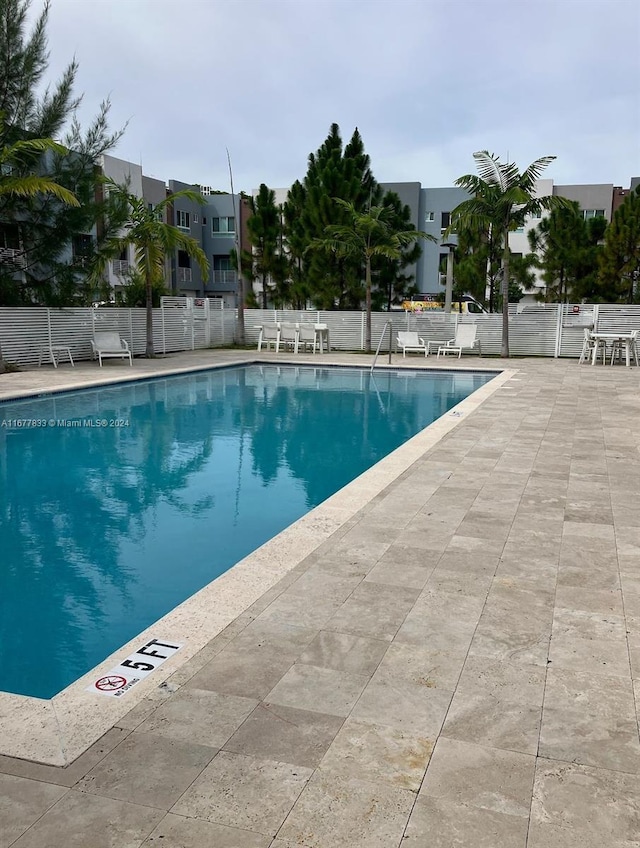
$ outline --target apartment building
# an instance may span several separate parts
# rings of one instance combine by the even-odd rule
[[[422,256],[409,272],[413,274],[418,290],[422,293],[441,294],[448,249],[442,242],[442,235],[450,223],[452,210],[470,196],[465,190],[457,187],[423,188],[420,183],[406,183],[382,183],[384,190],[396,192],[411,209],[411,220],[417,227],[433,236],[437,242],[422,241]],[[540,179],[536,185],[536,196],[561,196],[577,202],[585,218],[604,216],[608,222],[626,195],[640,183],[640,178],[632,178],[628,190],[608,184],[555,185],[553,179]],[[543,212],[541,216],[528,218],[522,227],[510,233],[509,243],[512,253],[523,255],[531,252],[527,234],[540,223],[540,219],[548,213]],[[537,276],[534,285],[525,295],[526,300],[535,300],[536,295],[544,291],[544,282]]]
[[[165,276],[169,290],[175,295],[218,298],[228,307],[237,306],[237,270],[229,254],[235,246],[237,225],[246,224],[246,210],[240,196],[216,192],[208,187],[171,180],[167,183],[144,175],[141,166],[109,156],[104,156],[100,165],[104,174],[118,184],[126,184],[131,193],[144,199],[151,208],[166,198],[168,194],[188,189],[200,195],[202,203],[187,197],[180,197],[166,208],[165,220],[193,238],[206,255],[209,265],[208,275],[204,279],[199,265],[185,251],[177,250],[174,255],[167,257]],[[132,247],[127,247],[120,256],[110,261],[107,273],[110,286],[114,293],[127,285],[129,272],[136,266]],[[246,230],[240,240],[241,245],[248,243]]]
[[[171,294],[216,298],[229,309],[238,305],[238,268],[230,253],[238,242],[242,248],[249,245],[246,223],[250,215],[249,205],[241,196],[215,191],[209,187],[172,180],[168,182],[146,176],[141,166],[106,154],[101,161],[103,174],[119,184],[126,184],[129,191],[154,206],[171,193],[189,189],[200,194],[202,203],[183,197],[167,208],[165,219],[193,238],[204,251],[210,266],[207,277],[203,279],[199,265],[182,250],[167,258],[166,278]],[[382,183],[383,190],[395,192],[411,211],[411,223],[436,238],[436,242],[422,241],[422,257],[407,272],[413,274],[419,292],[436,294],[441,293],[448,248],[442,243],[442,235],[449,225],[453,209],[470,195],[459,187],[423,187],[419,181]],[[602,214],[608,221],[630,191],[640,183],[640,177],[631,180],[629,189],[606,184],[556,185],[551,178],[537,182],[536,190],[539,195],[558,195],[577,201],[586,218]],[[108,264],[108,280],[113,293],[127,285],[129,273],[136,265],[132,247],[128,247]],[[510,233],[510,248],[516,254],[529,253],[528,233],[541,219],[532,217],[518,230]],[[78,235],[69,246],[69,260],[81,266],[83,251],[96,237],[95,227],[93,232]],[[0,231],[0,261],[11,259],[19,246],[11,241],[10,225],[5,225]],[[526,296],[531,299],[544,290],[544,284],[538,279]],[[285,202],[288,188],[274,189],[277,203]],[[259,284],[254,284],[255,294],[260,297]]]

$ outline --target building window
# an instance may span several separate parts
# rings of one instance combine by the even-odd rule
[[[20,248],[20,238],[18,226],[11,223],[0,223],[0,249],[19,250]]]
[[[79,262],[83,264],[86,259],[91,256],[93,249],[93,237],[89,234],[77,234],[72,237],[72,248],[74,261]]]
[[[198,224],[199,222],[199,217],[197,213],[194,213],[193,216],[193,222],[194,224]]]
[[[233,270],[230,257],[225,255],[213,255],[213,269],[217,271],[229,271]]]
[[[434,221],[435,217],[435,213],[432,211],[426,213],[425,218],[425,223],[435,222]]]
[[[450,225],[451,212],[441,212],[441,230],[443,231],[447,229]]]
[[[584,209],[583,214],[584,220],[596,217],[605,217],[605,210],[601,209]]]
[[[441,253],[439,256],[439,274],[446,275],[448,258],[449,253]]]
[[[190,230],[190,214],[191,213],[179,210],[176,210],[176,226],[181,229]]]
[[[222,235],[235,233],[235,219],[232,215],[231,217],[212,217],[212,233],[214,234],[223,234]]]
[[[177,255],[177,279],[178,283],[192,283],[192,276],[191,263],[189,255],[186,251],[178,250]]]

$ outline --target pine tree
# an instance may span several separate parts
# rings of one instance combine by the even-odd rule
[[[585,220],[577,202],[571,202],[567,207],[553,210],[528,236],[531,249],[540,255],[535,264],[541,269],[546,288],[545,297],[546,302],[568,303],[586,298],[593,299],[596,293],[596,277],[598,265],[599,242],[607,225],[605,218]]]
[[[607,293],[607,300],[634,303],[640,302],[640,185],[634,191],[630,192],[616,212],[605,234],[605,244],[601,255],[598,281],[602,291]]]
[[[375,257],[385,257],[399,262],[402,258],[402,248],[413,245],[419,238],[433,239],[432,236],[412,228],[404,231],[398,230],[393,219],[395,209],[390,205],[369,206],[365,212],[359,212],[353,203],[336,197],[335,201],[347,214],[347,223],[326,226],[324,237],[314,241],[313,246],[323,252],[330,252],[344,259],[351,258],[364,267],[366,315],[365,342],[365,351],[371,352],[372,328],[371,312],[372,304],[372,270]]]
[[[283,238],[287,260],[286,275],[287,273],[289,302],[294,309],[305,309],[311,293],[305,272],[305,253],[309,244],[302,217],[306,199],[306,192],[301,182],[297,179],[288,192],[287,199],[283,206]]]
[[[20,141],[36,138],[61,138],[66,150],[57,149],[24,160],[14,176],[22,178],[33,175],[48,179],[72,192],[79,202],[77,207],[66,205],[53,195],[7,198],[0,207],[0,247],[9,240],[17,247],[13,263],[0,262],[0,303],[62,305],[84,304],[91,301],[93,290],[88,281],[88,268],[97,247],[92,232],[100,217],[114,218],[97,195],[97,166],[100,156],[114,146],[124,130],[110,134],[108,128],[109,101],[104,101],[91,125],[83,132],[75,117],[75,110],[80,100],[73,92],[78,67],[75,60],[70,63],[57,83],[39,97],[38,90],[44,80],[48,65],[47,26],[49,7],[47,2],[28,33],[27,20],[31,0],[0,0],[0,146],[5,147]]]
[[[488,225],[475,222],[457,228],[458,243],[454,250],[454,273],[453,300],[458,302],[463,295],[470,294],[479,302],[492,308],[496,305],[495,288],[499,278],[501,253],[499,244],[492,237],[492,232]],[[490,293],[488,304],[485,295],[488,285]]]
[[[278,276],[279,265],[278,256],[278,245],[280,230],[280,213],[275,203],[275,192],[262,183],[257,196],[249,200],[251,215],[246,223],[252,248],[252,266],[254,279],[260,279],[262,287],[262,308],[267,309],[269,286],[274,276]]]
[[[315,239],[322,239],[328,226],[346,225],[350,220],[346,209],[336,202],[336,198],[351,204],[360,212],[380,201],[382,193],[371,172],[369,158],[364,149],[362,139],[357,129],[344,149],[338,125],[333,124],[327,137],[316,153],[309,156],[308,169],[297,198],[300,203],[300,228],[296,234],[299,241],[301,234],[306,242],[304,253],[304,273],[311,297],[316,307],[322,309],[359,308],[365,296],[362,264],[352,256],[329,255],[313,247]],[[285,206],[286,221],[290,222]]]
[[[422,254],[422,248],[417,240],[401,247],[399,256],[395,258],[380,256],[375,257],[372,262],[373,283],[372,300],[372,308],[376,310],[385,309],[389,311],[395,305],[417,293],[417,287],[412,276],[403,272],[407,267],[416,263]],[[403,205],[398,195],[393,192],[385,192],[382,202],[383,207],[388,210],[388,222],[391,231],[410,231],[416,229],[411,221],[411,211],[409,205]]]

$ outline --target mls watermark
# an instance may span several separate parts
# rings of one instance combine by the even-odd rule
[[[65,419],[43,419],[37,418],[31,419],[27,418],[5,419],[0,420],[0,429],[27,429],[50,428],[58,429],[125,428],[130,426],[130,420],[122,418],[93,418]]]

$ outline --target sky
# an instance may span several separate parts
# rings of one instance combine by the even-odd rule
[[[141,164],[146,175],[230,190],[226,149],[231,155],[235,189],[249,192],[264,182],[271,188],[286,187],[305,176],[308,156],[323,143],[332,123],[338,123],[345,145],[357,126],[362,135],[375,177],[381,182],[415,181],[439,188],[474,170],[473,151],[486,149],[524,168],[534,159],[551,154],[557,157],[544,174],[557,184],[606,183],[628,187],[632,176],[640,176],[640,2],[636,0],[129,0],[52,0],[49,20],[50,80],[57,79],[73,56],[79,61],[76,90],[85,93],[78,117],[86,126],[104,98],[111,98],[110,127],[129,126],[112,155]],[[41,10],[44,0],[32,0],[31,17]]]

